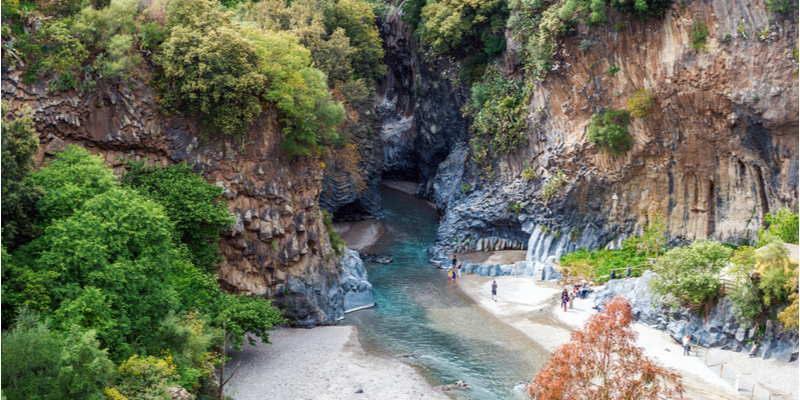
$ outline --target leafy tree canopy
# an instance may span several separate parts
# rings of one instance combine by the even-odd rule
[[[583,328],[573,331],[569,342],[558,348],[526,389],[536,399],[620,399],[643,400],[682,399],[684,393],[679,374],[660,366],[653,360],[644,355],[644,349],[636,346],[636,333],[632,326],[635,320],[628,302],[620,295],[603,306],[603,311],[592,316]]]
[[[718,272],[726,265],[733,251],[718,242],[710,240],[697,240],[687,247],[677,247],[670,250],[661,257],[654,268],[658,274],[651,282],[651,291],[673,305],[682,305],[697,309],[711,305],[718,295],[721,284]]]

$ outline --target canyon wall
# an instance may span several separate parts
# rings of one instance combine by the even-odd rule
[[[733,243],[754,238],[768,212],[798,208],[798,61],[792,54],[797,47],[797,10],[787,16],[767,11],[763,2],[696,0],[683,7],[678,2],[660,19],[643,23],[609,9],[609,23],[598,27],[578,26],[574,35],[559,39],[551,73],[534,86],[528,121],[528,143],[514,155],[497,159],[491,180],[485,177],[469,159],[469,147],[454,151],[440,167],[440,177],[437,204],[446,209],[433,252],[528,248],[528,261],[543,261],[548,255],[618,243],[647,225],[649,212],[660,211],[665,217],[670,238],[675,242],[707,237]],[[625,110],[627,99],[640,88],[651,88],[656,98],[656,110],[651,116],[634,119],[628,127],[635,141],[632,149],[620,157],[603,153],[585,139],[585,123],[607,106]],[[705,51],[695,52],[690,45],[690,29],[697,19],[704,20],[710,32]],[[543,199],[542,187],[560,170],[564,171],[567,183],[551,199]],[[503,70],[511,75],[520,67],[510,62],[519,45],[511,39]],[[520,174],[526,164],[535,170],[537,177],[529,181]],[[592,41],[587,51],[580,50],[581,41]],[[740,24],[745,27],[748,38],[739,36]],[[612,28],[618,21],[626,25],[621,31]],[[615,75],[607,72],[613,65],[620,68]]]
[[[344,296],[339,277],[340,260],[333,250],[318,205],[323,175],[318,162],[310,158],[290,164],[279,155],[280,132],[275,125],[275,115],[262,115],[243,139],[205,142],[199,137],[195,119],[178,116],[164,116],[157,111],[154,92],[147,86],[110,86],[88,93],[62,92],[48,94],[44,81],[31,86],[21,84],[20,73],[4,65],[2,77],[2,98],[9,101],[13,109],[28,104],[34,111],[33,118],[40,136],[39,166],[69,143],[84,147],[94,154],[101,155],[117,174],[124,173],[123,160],[143,160],[164,166],[185,161],[194,164],[194,171],[201,174],[211,183],[224,188],[223,198],[236,220],[219,244],[224,259],[218,272],[218,281],[224,289],[237,293],[248,293],[273,298],[297,326],[309,327],[321,324],[332,324],[342,317]]]

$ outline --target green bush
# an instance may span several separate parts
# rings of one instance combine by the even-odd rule
[[[544,184],[542,191],[543,200],[547,201],[555,195],[562,187],[566,185],[566,177],[563,171],[559,169],[554,176]]]
[[[534,168],[531,167],[529,161],[525,160],[523,163],[523,167],[522,174],[523,178],[527,180],[531,180],[535,179],[537,175]]]
[[[611,7],[621,12],[629,13],[634,17],[641,20],[644,20],[660,18],[663,14],[672,4],[672,0],[611,0]]]
[[[491,0],[480,2],[472,2],[464,0],[430,0],[421,9],[421,14],[424,21],[422,28],[422,39],[430,44],[438,53],[445,53],[451,50],[460,48],[465,45],[483,41],[482,45],[488,44],[484,41],[490,36],[496,36],[505,26],[508,15],[508,9],[505,2],[501,0]],[[497,52],[496,44],[488,51]]]
[[[633,117],[646,117],[652,115],[655,108],[655,96],[652,89],[637,89],[634,93],[627,101],[628,110]]]
[[[587,124],[587,132],[586,136],[588,141],[594,144],[601,150],[616,155],[622,155],[630,149],[633,143],[633,136],[628,132],[627,125],[630,121],[630,116],[627,110],[616,110],[612,107],[608,107],[603,112],[594,114],[592,118]]]
[[[693,50],[697,52],[706,50],[705,44],[708,36],[709,36],[709,32],[703,20],[697,19],[695,23],[692,27],[690,35],[690,40]]]
[[[559,265],[566,270],[569,275],[576,276],[584,276],[597,282],[604,282],[610,279],[611,270],[615,269],[619,270],[631,265],[631,267],[644,264],[646,259],[631,252],[626,250],[603,250],[591,251],[581,248],[574,252],[562,256],[559,261]],[[570,229],[570,237],[573,241],[579,236],[581,231]],[[640,272],[634,271],[632,276],[638,276]],[[617,276],[622,275],[617,270]]]
[[[497,68],[490,68],[482,82],[474,84],[472,90],[473,95],[470,101],[464,108],[465,113],[473,116],[473,123],[470,130],[490,143],[493,151],[503,154],[510,154],[516,152],[519,146],[528,141],[525,133],[526,123],[525,118],[529,96],[527,87],[522,80],[511,78],[503,78]]]
[[[593,43],[592,40],[584,40],[579,43],[579,44],[581,51],[588,51],[591,47]]]
[[[766,0],[767,7],[769,11],[776,12],[784,13],[785,14],[797,8],[797,2],[792,0]]]
[[[332,248],[333,248],[337,255],[342,255],[343,251],[346,246],[346,243],[340,236],[333,226],[333,222],[331,214],[326,211],[327,210],[322,210],[323,217],[323,221],[330,239]]]
[[[673,248],[664,254],[655,265],[654,269],[658,274],[651,282],[651,293],[663,299],[667,299],[670,294],[674,300],[670,301],[671,305],[676,306],[681,305],[700,310],[712,305],[719,294],[721,283],[719,276],[721,268],[725,266],[730,258],[732,250],[715,241],[697,240],[689,246]]]
[[[12,250],[16,249],[20,244],[31,240],[39,235],[39,229],[34,223],[36,204],[43,194],[40,187],[25,180],[30,174],[35,164],[34,156],[39,153],[39,140],[32,117],[33,110],[26,105],[22,110],[13,110],[17,117],[12,121],[8,117],[12,112],[7,102],[2,101],[2,123],[0,127],[2,134],[2,173],[0,177],[2,184],[2,244]]]
[[[128,162],[125,166],[129,169],[122,179],[122,185],[133,188],[146,197],[164,206],[164,211],[174,225],[176,245],[183,243],[188,247],[188,255],[194,265],[202,271],[214,272],[217,268],[216,263],[222,260],[219,254],[218,242],[221,232],[233,222],[225,202],[216,203],[224,190],[205,181],[201,175],[192,172],[192,165],[185,163],[176,164],[163,168],[157,165],[147,166],[142,162]]]
[[[462,192],[465,193],[465,194],[470,192],[472,188],[470,184],[468,183],[462,183],[461,188]]]
[[[765,232],[778,236],[784,243],[798,244],[798,232],[800,224],[800,220],[798,217],[798,213],[795,213],[787,209],[781,209],[774,215],[768,212],[765,218],[766,225],[768,223],[768,228],[761,228],[759,235],[760,241],[762,236],[764,236]]]
[[[103,400],[101,388],[109,383],[112,376],[114,367],[105,350],[100,350],[100,343],[96,340],[94,331],[82,331],[75,326],[65,333],[53,330],[47,321],[23,308],[12,330],[2,332],[2,369],[3,393],[14,399],[71,398]]]

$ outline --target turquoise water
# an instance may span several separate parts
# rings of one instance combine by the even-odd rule
[[[382,193],[386,215],[386,233],[369,252],[394,256],[395,262],[389,265],[367,264],[369,279],[373,286],[377,307],[348,314],[341,323],[358,326],[362,344],[373,354],[384,356],[415,353],[421,356],[407,361],[418,368],[433,385],[441,385],[463,380],[470,386],[471,390],[448,392],[457,399],[520,399],[526,397],[512,390],[517,382],[530,380],[547,359],[548,353],[525,336],[496,319],[453,288],[447,286],[445,272],[430,266],[426,249],[433,243],[436,231],[437,212],[425,202],[391,188],[384,188]]]

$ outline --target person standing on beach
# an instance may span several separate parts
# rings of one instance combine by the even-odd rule
[[[453,267],[452,267],[450,271],[451,277],[452,286],[457,286],[457,271],[455,266]]]
[[[497,290],[498,284],[497,286],[496,281],[493,281],[491,288],[492,296],[492,301],[493,299],[496,303]]]
[[[461,278],[462,276],[462,266],[463,262],[461,261],[458,262],[457,271],[457,278]]]
[[[563,308],[565,313],[567,310],[567,304],[569,301],[569,294],[567,290],[565,288],[562,293],[561,299]]]
[[[455,253],[454,253],[449,257],[451,258],[452,266],[453,267],[455,268],[457,263],[457,259]]]
[[[690,356],[690,348],[691,336],[687,335],[683,337],[684,356]]]
[[[630,265],[625,266],[627,267],[626,275],[626,279],[630,279],[631,277],[632,270],[630,266]]]

